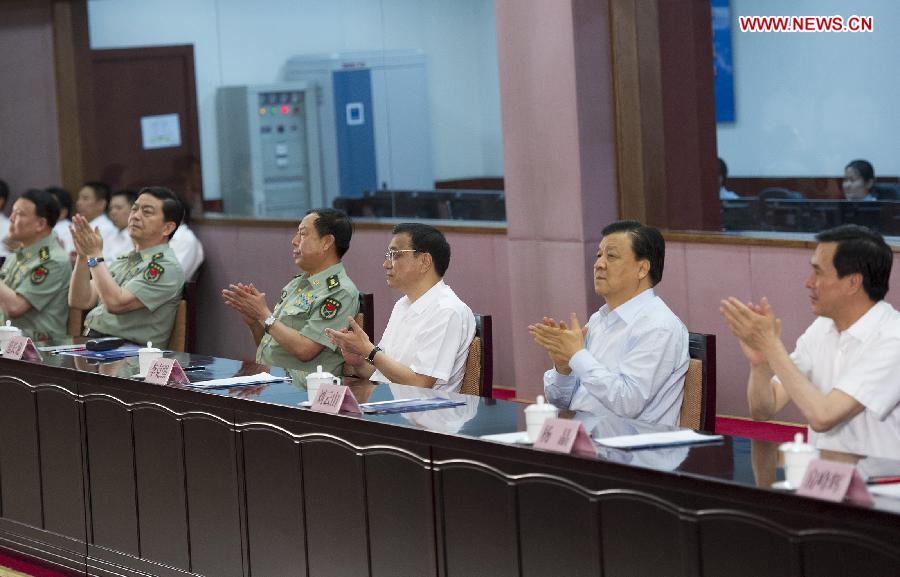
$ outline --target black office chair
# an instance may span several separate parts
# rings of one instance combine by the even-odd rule
[[[900,200],[900,183],[876,183],[871,190],[871,194],[879,200]]]
[[[784,206],[779,204],[777,200],[801,200],[806,197],[800,192],[776,187],[763,189],[758,196],[758,219],[763,230],[770,230],[793,231],[797,229],[798,219],[798,206],[795,202]]]
[[[359,292],[359,308],[355,320],[362,328],[372,342],[375,342],[374,329],[374,294]]]
[[[689,337],[689,354],[690,358],[688,371],[685,378],[683,403],[680,412],[679,426],[704,432],[715,433],[716,399],[716,342],[715,335],[690,332]]]

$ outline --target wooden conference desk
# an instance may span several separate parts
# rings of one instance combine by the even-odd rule
[[[821,502],[766,488],[774,478],[774,445],[730,438],[717,445],[632,452],[605,450],[595,459],[559,455],[479,440],[476,435],[520,430],[524,422],[521,405],[468,396],[464,406],[439,411],[366,417],[324,415],[296,407],[307,396],[302,386],[284,383],[233,391],[205,392],[157,386],[73,368],[72,358],[46,355],[44,365],[0,359],[0,548],[82,574],[236,577],[325,576],[665,576],[900,575],[900,502],[880,498],[874,508]],[[178,354],[181,364],[207,364],[209,369],[194,379],[230,376],[243,368],[239,362]],[[408,393],[402,387],[357,386],[361,400],[381,400]],[[612,419],[599,424],[604,434],[634,432],[635,423]],[[136,359],[102,367],[105,373],[132,375]],[[900,462],[886,465],[900,474]]]

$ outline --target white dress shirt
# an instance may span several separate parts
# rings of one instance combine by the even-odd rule
[[[134,250],[134,245],[127,228],[117,230],[115,235],[109,239],[104,239],[104,246],[103,248],[104,258],[108,260],[113,260]]]
[[[90,222],[89,224],[92,230],[98,228],[103,239],[104,249],[104,258],[108,260],[112,260],[110,254],[107,252],[107,248],[112,241],[112,240],[118,232],[118,229],[104,212]]]
[[[201,243],[186,224],[181,224],[176,230],[169,243],[177,258],[185,274],[185,279],[190,281],[204,260],[204,251]]]
[[[53,228],[53,232],[55,236],[62,245],[66,252],[71,255],[75,250],[74,242],[72,238],[72,234],[69,227],[72,223],[70,219],[66,218],[67,219],[60,219]]]
[[[832,319],[823,317],[817,318],[797,341],[791,359],[801,372],[822,392],[827,394],[834,388],[841,390],[866,407],[864,411],[823,433],[809,432],[809,442],[819,448],[870,456],[900,460],[900,340],[900,314],[888,302],[880,301],[851,326],[842,332],[838,331]]]
[[[436,378],[434,389],[455,392],[459,391],[463,378],[469,348],[475,332],[475,318],[469,307],[441,280],[413,303],[405,295],[395,305],[379,345],[387,356],[407,366],[416,373]],[[391,382],[377,369],[370,378],[372,381]]]
[[[6,256],[10,254],[10,253],[4,242],[1,242],[8,236],[9,230],[9,219],[4,213],[0,213],[0,256]]]
[[[683,396],[684,379],[689,363],[689,339],[686,327],[652,289],[648,289],[611,311],[606,304],[588,321],[585,347],[570,358],[571,375],[563,375],[552,369],[544,374],[544,388],[547,399],[558,407],[590,412],[601,417],[610,413],[647,422],[674,425],[678,424]]]

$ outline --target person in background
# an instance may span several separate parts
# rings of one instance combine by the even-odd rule
[[[343,330],[326,329],[326,333],[341,350],[354,375],[375,381],[415,386],[457,393],[462,385],[469,348],[475,334],[475,318],[471,310],[443,280],[450,261],[451,249],[443,234],[432,226],[416,223],[403,223],[396,225],[383,264],[388,286],[403,292],[404,296],[396,302],[379,345],[375,346],[353,318],[348,317],[350,327]]]
[[[183,207],[171,190],[161,187],[142,188],[131,210],[128,227],[135,250],[107,265],[103,256],[103,238],[81,213],[73,217],[73,237],[76,246],[77,258],[72,272],[68,300],[69,306],[83,310],[91,309],[85,320],[85,335],[94,338],[112,335],[142,345],[151,340],[159,349],[167,346],[183,290],[184,274],[168,243],[183,217]]]
[[[8,235],[9,227],[9,218],[6,216],[5,209],[9,196],[9,188],[6,182],[0,179],[0,256],[5,256],[11,253],[10,252],[5,241]]]
[[[110,190],[107,184],[97,181],[85,183],[79,192],[76,201],[76,211],[85,218],[92,229],[98,229],[105,245],[107,245],[110,239],[115,236],[118,230],[106,214],[110,198]]]
[[[185,208],[185,213],[184,220],[178,228],[170,242],[171,247],[179,261],[185,274],[185,278],[190,281],[195,275],[200,266],[203,262],[205,257],[202,244],[190,228],[191,216],[192,211],[190,204],[186,202],[184,196],[176,193],[181,201]]]
[[[10,220],[9,236],[21,247],[8,256],[0,271],[0,325],[8,320],[36,343],[44,343],[65,338],[69,311],[65,301],[72,269],[68,256],[51,233],[59,214],[59,206],[55,197],[47,191],[34,189],[26,192],[14,203]]]
[[[357,315],[360,296],[355,285],[345,272],[341,259],[349,248],[352,235],[352,224],[345,212],[336,209],[324,208],[310,210],[301,221],[291,242],[294,263],[301,272],[285,286],[273,311],[268,308],[265,295],[252,284],[234,283],[222,291],[225,304],[238,312],[250,331],[257,345],[256,362],[288,369],[306,369],[321,365],[323,369],[334,374],[341,374],[344,361],[340,351],[326,337],[324,331],[329,327],[345,327],[344,314]]]
[[[632,220],[613,222],[604,228],[593,269],[595,290],[606,302],[589,320],[583,331],[574,312],[568,325],[546,317],[528,328],[536,343],[546,350],[554,367],[544,374],[544,392],[548,401],[560,408],[587,412],[600,417],[612,414],[651,423],[678,425],[683,397],[685,376],[689,365],[689,335],[685,326],[653,289],[662,279],[665,257],[665,241],[659,230]]]
[[[877,200],[876,196],[872,194],[871,190],[875,183],[874,170],[872,164],[865,160],[853,160],[845,168],[845,174],[842,183],[842,187],[844,194],[846,200],[861,201],[873,201]]]
[[[75,255],[75,249],[70,228],[71,222],[71,217],[73,213],[73,203],[71,195],[68,191],[60,187],[52,186],[44,189],[56,198],[60,208],[60,215],[53,229],[54,236],[66,252],[70,257],[70,261],[74,263]]]
[[[104,239],[104,257],[111,260],[127,254],[133,250],[133,243],[128,228],[128,223],[132,206],[137,198],[136,192],[129,190],[121,190],[112,194],[109,206],[109,217],[117,229],[116,234],[108,239]]]
[[[722,158],[718,158],[719,171],[718,178],[720,188],[719,191],[719,196],[720,200],[727,200],[740,199],[739,195],[732,191],[727,190],[726,186],[728,174],[728,166]]]
[[[811,270],[805,282],[816,319],[798,339],[792,353],[788,353],[780,334],[781,323],[764,296],[758,304],[744,303],[733,297],[722,301],[720,311],[732,331],[740,340],[741,347],[750,364],[747,394],[751,417],[758,420],[770,420],[791,402],[798,408],[809,424],[809,442],[819,448],[847,453],[898,460],[900,454],[900,313],[884,299],[888,291],[893,258],[891,249],[879,234],[859,225],[845,224],[816,235],[817,245],[811,259]]]

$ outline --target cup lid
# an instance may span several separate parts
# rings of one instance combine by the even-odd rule
[[[317,365],[317,369],[315,373],[310,373],[307,375],[307,379],[312,378],[325,378],[329,379],[334,378],[334,375],[326,371],[323,371],[322,365]]]
[[[155,348],[153,347],[152,342],[148,341],[146,347],[139,349],[139,352],[161,352],[161,349]]]
[[[7,320],[4,325],[0,325],[0,332],[13,332],[17,333],[21,332],[19,328],[11,325],[11,320]]]
[[[793,452],[797,453],[804,452],[816,452],[817,450],[813,445],[805,443],[803,440],[803,434],[799,432],[796,433],[792,442],[787,442],[783,443],[779,446],[779,450],[783,452]]]
[[[545,402],[545,399],[543,395],[538,395],[535,404],[531,404],[524,409],[526,413],[538,412],[557,413],[558,409],[554,405]]]

